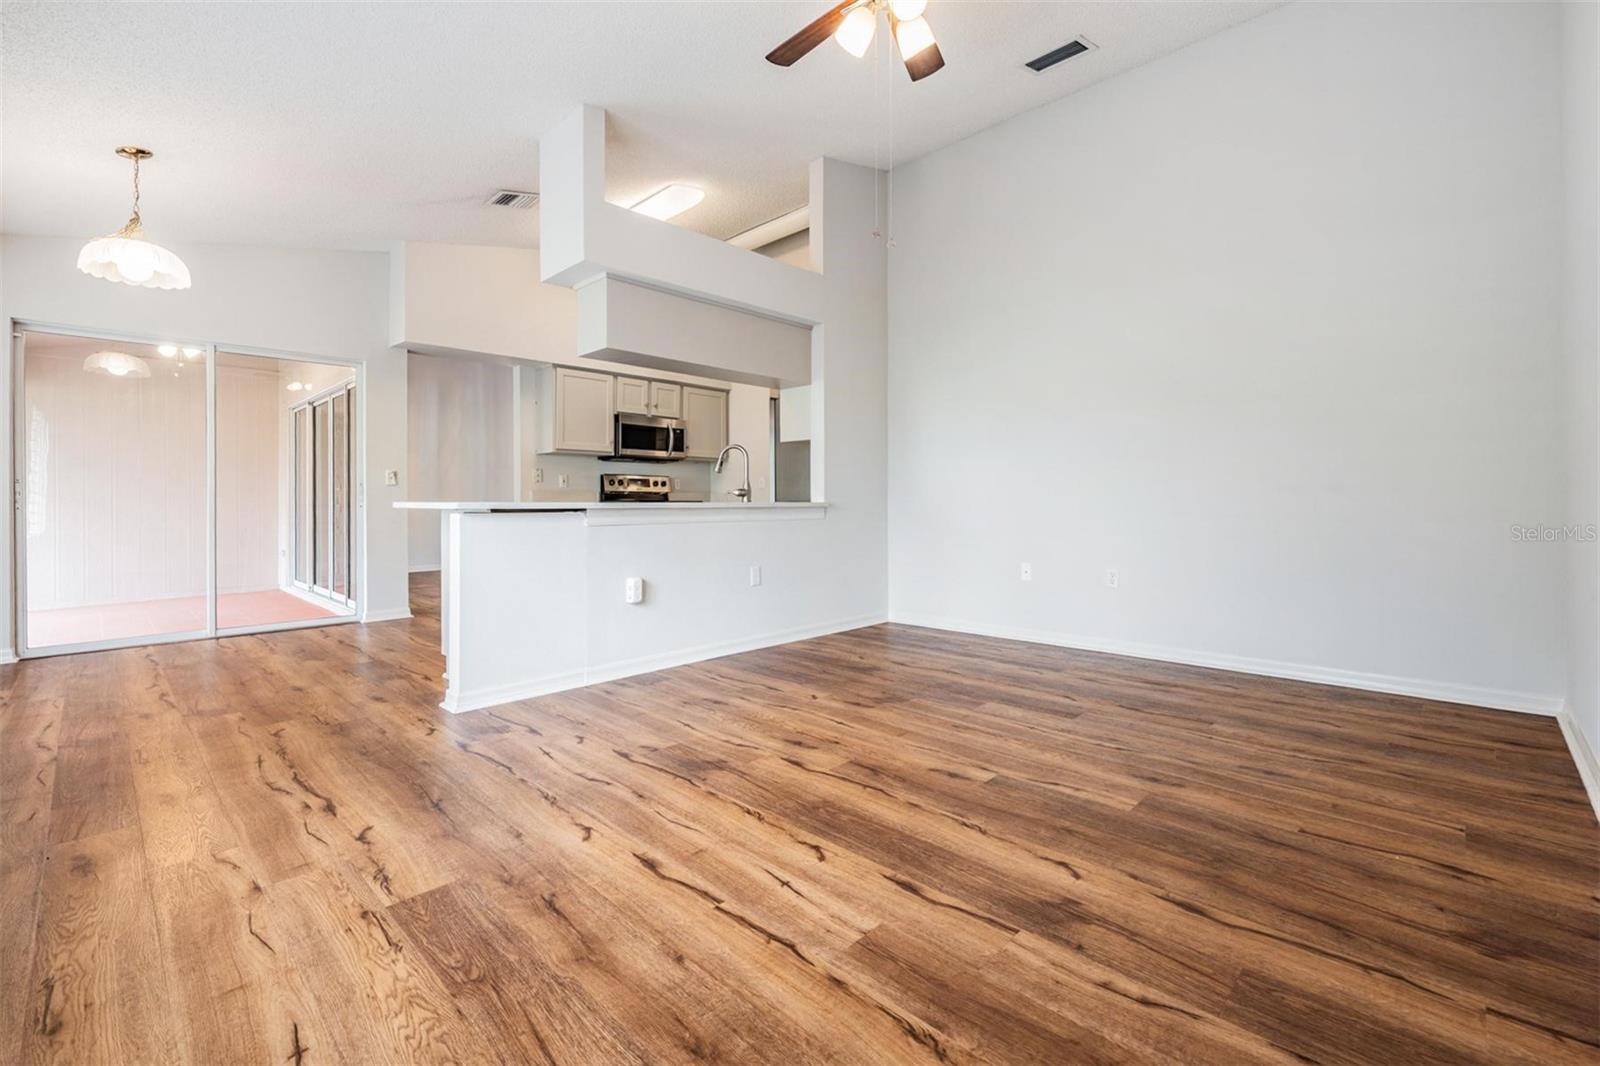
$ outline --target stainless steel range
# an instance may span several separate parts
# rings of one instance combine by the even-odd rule
[[[670,476],[604,473],[600,477],[600,501],[605,502],[667,502],[673,487],[673,480]]]

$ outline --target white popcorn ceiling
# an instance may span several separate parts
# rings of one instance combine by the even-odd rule
[[[1269,3],[1091,3],[931,0],[927,13],[948,64],[944,71],[912,86],[883,33],[875,100],[874,67],[827,41],[789,70],[765,63],[765,53],[830,6],[828,2],[434,4],[430,3],[6,3],[0,6],[0,113],[3,159],[0,222],[6,233],[89,237],[113,231],[126,219],[130,168],[111,149],[132,142],[155,150],[143,173],[144,215],[151,238],[181,251],[183,241],[374,249],[396,239],[535,247],[539,213],[488,207],[481,202],[494,188],[538,189],[538,137],[580,103],[610,111],[608,200],[629,205],[670,181],[702,186],[706,200],[674,221],[722,239],[806,202],[808,160],[823,155],[888,166],[891,88],[894,160],[902,164],[1007,118],[1192,43],[1276,6]],[[1100,47],[1040,76],[1023,68],[1024,62],[1081,34]]]

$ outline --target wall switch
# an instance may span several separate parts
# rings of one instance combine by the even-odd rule
[[[399,471],[390,469],[384,471],[384,483],[388,486],[398,486],[399,482]]]
[[[558,477],[558,487],[564,489],[569,488],[569,475],[565,474],[560,474]]]
[[[542,484],[544,480],[542,468],[535,467],[533,473],[533,483],[537,485]]]
[[[1031,582],[1033,578],[1033,569],[1031,563],[1027,562],[1020,563],[1020,580],[1026,582]]]
[[[638,577],[630,577],[625,580],[625,602],[629,604],[640,604],[643,599],[643,579]]]
[[[1119,588],[1119,573],[1117,569],[1113,568],[1107,568],[1104,573],[1104,582],[1106,587],[1114,589]]]
[[[762,571],[760,566],[751,566],[749,569],[749,586],[756,587],[762,585]]]

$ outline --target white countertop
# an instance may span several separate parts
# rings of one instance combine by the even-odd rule
[[[476,512],[607,511],[617,510],[684,511],[731,510],[737,511],[819,509],[828,506],[820,502],[745,502],[731,500],[702,502],[645,502],[623,501],[607,502],[585,501],[400,501],[393,504],[394,508],[415,510]]]

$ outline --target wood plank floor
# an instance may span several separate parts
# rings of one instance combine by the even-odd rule
[[[85,655],[1,667],[0,1062],[251,1063],[505,1062],[552,1063],[1593,1063],[1600,1059],[1600,834],[1554,721],[885,625],[456,717],[438,711],[437,585],[419,579],[417,619]]]

